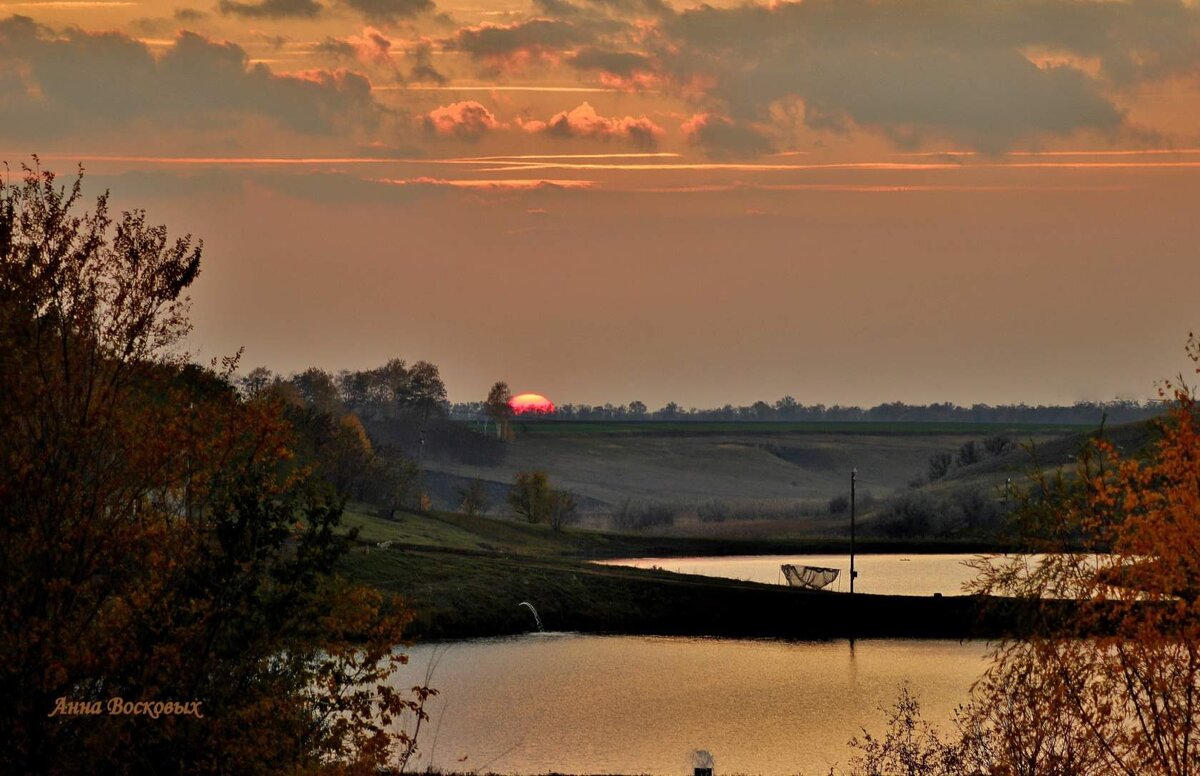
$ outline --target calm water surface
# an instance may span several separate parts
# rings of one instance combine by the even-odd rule
[[[986,642],[870,640],[805,643],[645,637],[610,637],[547,633],[507,639],[489,639],[412,647],[401,687],[421,682],[432,665],[431,684],[440,691],[429,707],[432,717],[420,734],[421,755],[414,768],[505,773],[642,774],[683,776],[688,771],[692,749],[707,749],[715,756],[717,772],[783,776],[828,773],[831,766],[845,765],[851,753],[846,742],[864,727],[880,732],[883,718],[879,706],[892,704],[903,682],[918,695],[929,720],[946,721],[985,667]]]
[[[905,555],[900,554],[857,555],[855,565],[858,572],[855,588],[856,592],[901,595],[957,595],[963,593],[963,585],[974,577],[975,571],[964,564],[978,556],[963,554]],[[849,588],[849,560],[847,555],[830,555],[726,556],[721,557],[649,558],[622,559],[602,562],[607,564],[647,568],[657,567],[671,572],[730,578],[772,584],[785,584],[780,571],[780,564],[810,565],[842,569],[839,577],[827,589],[846,592]]]

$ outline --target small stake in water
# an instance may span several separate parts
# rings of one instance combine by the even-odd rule
[[[528,608],[534,616],[536,625],[537,625],[539,632],[544,632],[544,628],[537,612],[533,605],[526,601],[518,603],[518,607],[523,606]]]

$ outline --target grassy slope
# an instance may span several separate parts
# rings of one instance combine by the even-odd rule
[[[931,454],[954,451],[965,442],[1004,432],[1018,439],[1046,440],[1064,431],[1056,427],[1013,427],[961,424],[782,424],[674,423],[665,431],[656,423],[639,424],[533,423],[511,443],[504,462],[497,466],[472,466],[447,462],[429,462],[428,469],[464,481],[473,477],[505,487],[519,470],[540,469],[548,472],[553,483],[582,495],[591,511],[606,511],[626,498],[685,506],[718,500],[734,505],[755,505],[770,509],[806,502],[820,503],[846,490],[849,469],[858,467],[861,491],[883,496],[905,487],[912,478],[926,471]],[[643,433],[632,433],[626,426],[644,428]]]
[[[549,528],[496,519],[437,514],[405,514],[393,522],[351,508],[343,522],[360,529],[360,544],[341,564],[347,576],[405,596],[417,614],[409,633],[415,638],[454,638],[527,632],[531,628],[530,614],[517,606],[522,600],[534,603],[549,629],[603,632],[745,636],[826,637],[836,635],[967,635],[987,632],[989,625],[975,621],[975,605],[954,598],[936,602],[861,595],[854,605],[839,596],[734,581],[590,564],[588,558],[709,554],[762,554],[845,551],[845,539],[813,539],[779,542],[637,536],[581,531],[550,532]],[[985,548],[971,545],[876,541],[860,544],[860,551],[977,551]],[[385,540],[394,543],[384,550],[377,545]]]
[[[935,491],[967,487],[1001,488],[1008,478],[1016,485],[1022,485],[1028,482],[1030,474],[1038,470],[1049,472],[1062,467],[1069,472],[1073,470],[1077,457],[1085,445],[1099,433],[1094,429],[1056,438],[1041,439],[1035,445],[1015,448],[998,457],[985,459],[969,467],[954,469],[943,479],[931,485],[930,489]],[[1158,436],[1153,422],[1137,422],[1110,427],[1104,430],[1103,436],[1126,455],[1141,456]]]
[[[365,547],[387,541],[399,549],[477,555],[523,556],[578,561],[627,557],[650,557],[824,553],[848,551],[848,538],[841,535],[772,539],[730,539],[722,537],[671,536],[617,533],[572,529],[556,532],[544,525],[533,525],[509,519],[474,517],[445,513],[400,513],[395,520],[375,516],[369,508],[351,505],[343,515],[343,526],[358,529],[359,543]],[[912,541],[873,539],[858,542],[862,552],[970,552],[989,548],[978,543]]]
[[[981,619],[977,601],[956,597],[934,599],[813,593],[734,581],[592,565],[586,559],[644,556],[841,552],[847,548],[839,526],[829,525],[834,538],[806,535],[785,535],[782,528],[768,538],[627,535],[577,530],[559,532],[514,521],[443,514],[401,514],[397,520],[380,519],[364,509],[349,509],[344,523],[359,528],[360,545],[342,564],[347,575],[405,596],[417,612],[410,634],[425,639],[521,633],[531,628],[530,615],[517,604],[532,601],[549,629],[604,632],[819,638],[838,635],[947,636],[983,635],[1019,629],[1013,610],[991,609],[990,619]],[[930,489],[1001,486],[1007,476],[1019,482],[1034,460],[1021,449],[953,472]],[[996,548],[963,543],[861,541],[859,552],[973,552]],[[1068,463],[1088,435],[1041,439],[1035,458],[1045,469]],[[1107,436],[1130,453],[1146,447],[1153,435],[1146,423],[1112,428]],[[613,443],[611,436],[564,438],[578,452]],[[700,439],[744,449],[746,437],[731,442],[724,435],[697,435]],[[969,436],[921,435],[921,439],[960,444]],[[888,435],[856,434],[855,440],[875,445]],[[800,463],[821,444],[801,447]],[[845,454],[846,446],[834,446],[833,460]],[[624,454],[624,464],[648,457]],[[810,434],[809,442],[824,443],[822,435]],[[770,441],[788,440],[788,434],[775,434]],[[386,550],[376,545],[385,540],[394,544]],[[676,453],[676,464],[690,456]],[[645,447],[646,438],[631,441]]]
[[[408,634],[426,640],[527,633],[534,628],[530,613],[518,605],[525,600],[535,605],[547,630],[607,633],[803,638],[860,637],[955,637],[988,636],[1014,630],[1014,615],[1009,604],[985,611],[973,597],[902,597],[863,595],[851,596],[656,571],[596,566],[562,559],[488,554],[476,556],[432,551],[390,549],[352,559],[356,578],[403,595],[417,613]]]

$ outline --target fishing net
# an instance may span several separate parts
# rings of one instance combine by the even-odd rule
[[[813,589],[823,589],[837,579],[840,573],[840,569],[804,565],[800,566],[785,564],[780,566],[789,586]]]

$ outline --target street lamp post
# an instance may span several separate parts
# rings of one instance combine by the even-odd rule
[[[853,467],[851,475],[851,484],[850,505],[851,527],[850,562],[850,593],[854,594],[855,581],[857,574],[855,567],[855,552],[856,526],[855,522],[856,512],[856,485],[857,469]]]

